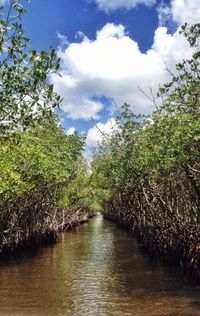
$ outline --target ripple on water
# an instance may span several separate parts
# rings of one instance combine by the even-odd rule
[[[74,231],[68,232],[60,235],[60,243],[52,247],[42,249],[32,257],[20,259],[8,265],[0,265],[0,315],[5,316],[9,315],[28,316],[62,315],[79,316],[147,316],[200,316],[200,287],[191,287],[183,282],[177,271],[167,269],[166,267],[151,264],[146,256],[145,258],[138,249],[137,243],[130,234],[117,228],[111,223],[103,220],[101,214],[93,219],[89,223],[79,227]]]

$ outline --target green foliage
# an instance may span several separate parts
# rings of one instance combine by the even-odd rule
[[[67,136],[61,128],[57,126],[57,122],[52,119],[50,122],[36,125],[35,127],[24,132],[17,132],[20,137],[20,142],[17,144],[11,140],[6,140],[1,143],[0,154],[0,163],[2,167],[2,171],[0,178],[0,195],[2,199],[18,194],[19,195],[35,187],[52,183],[56,186],[62,183],[67,185],[76,174],[78,169],[78,160],[81,155],[83,148],[84,140],[76,134],[69,136]]]
[[[61,97],[54,92],[53,85],[48,83],[49,75],[59,70],[59,61],[54,50],[38,52],[29,48],[29,39],[25,36],[21,21],[23,15],[25,11],[19,0],[11,0],[9,6],[1,9],[0,30],[0,172],[0,253],[5,250],[11,250],[31,239],[43,238],[53,232],[65,227],[69,220],[76,216],[76,209],[81,198],[84,207],[90,206],[89,180],[82,155],[85,139],[77,134],[68,136],[59,125],[54,110],[61,101]],[[75,208],[69,208],[73,203]]]
[[[92,186],[99,192],[98,201],[105,216],[133,231],[143,247],[154,256],[160,257],[163,261],[178,264],[184,273],[189,275],[191,279],[199,279],[200,269],[199,227],[200,223],[200,96],[200,70],[199,66],[200,56],[199,46],[200,30],[200,23],[190,27],[185,24],[181,31],[195,50],[191,59],[183,61],[177,65],[175,74],[171,74],[171,81],[160,89],[158,96],[161,97],[162,105],[149,117],[135,116],[127,104],[122,107],[120,115],[116,118],[117,126],[112,135],[106,135],[103,144],[99,148],[93,159]]]
[[[59,67],[59,60],[57,59],[55,51],[51,49],[47,52],[43,51],[39,52],[30,49],[28,44],[29,40],[24,33],[21,22],[22,16],[25,11],[19,0],[11,0],[7,13],[2,7],[1,12],[2,17],[0,20],[0,135],[2,136],[9,131],[13,131],[20,128],[25,129],[35,121],[44,117],[52,114],[52,109],[60,103],[61,99],[53,90],[53,86],[47,83],[48,75],[53,72],[57,72]]]
[[[98,152],[94,157],[93,164],[93,182],[96,187],[106,190],[102,196],[101,202],[110,201],[122,190],[127,187],[138,188],[144,188],[151,187],[152,191],[161,192],[165,186],[164,196],[168,189],[168,185],[174,188],[174,197],[171,193],[171,201],[175,201],[175,196],[179,195],[179,205],[175,208],[182,213],[191,209],[200,214],[199,208],[200,204],[199,185],[200,187],[200,163],[199,159],[200,151],[200,75],[199,61],[200,55],[199,49],[200,24],[196,24],[190,27],[187,24],[182,27],[182,31],[188,40],[191,46],[196,47],[191,59],[185,60],[177,65],[177,71],[175,75],[171,74],[172,81],[160,88],[158,96],[162,98],[163,102],[159,109],[154,112],[150,117],[138,116],[134,115],[131,110],[129,105],[125,104],[122,106],[121,111],[116,120],[117,124],[117,128],[110,137],[108,134]],[[176,192],[175,186],[181,179],[183,186],[182,192]]]
[[[195,24],[190,27],[186,24],[182,26],[180,33],[183,33],[189,42],[191,46],[196,48],[193,54],[191,59],[186,59],[176,65],[177,75],[171,74],[172,78],[171,82],[164,85],[159,91],[158,96],[162,96],[164,103],[163,107],[161,107],[161,111],[166,112],[168,115],[173,114],[178,112],[176,111],[187,112],[193,114],[197,119],[200,114],[200,75],[200,48],[199,44],[200,34],[200,24]]]
[[[53,112],[54,107],[60,104],[61,98],[53,90],[53,85],[48,84],[48,75],[53,72],[57,72],[59,68],[59,61],[54,50],[44,51],[38,52],[29,48],[29,39],[25,36],[21,22],[22,16],[26,13],[19,0],[12,0],[8,7],[1,8],[0,31],[0,167],[1,171],[0,180],[0,198],[4,200],[15,196],[19,196],[40,185],[48,183],[59,183],[63,182],[67,183],[73,177],[77,170],[77,161],[81,154],[83,147],[84,140],[76,134],[71,136],[66,136],[62,129],[58,127],[58,123]]]

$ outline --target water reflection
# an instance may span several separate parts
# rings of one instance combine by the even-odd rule
[[[137,244],[129,233],[118,229],[112,224],[103,220],[101,215],[97,215],[91,222],[60,236],[60,243],[51,248],[43,249],[36,255],[13,263],[9,265],[0,267],[0,315],[38,315],[95,316],[126,316],[133,315],[138,316],[147,315],[151,316],[162,315],[180,315],[189,316],[200,315],[200,297],[199,288],[190,286],[182,282],[180,276],[164,267],[151,265],[146,257],[139,252]]]

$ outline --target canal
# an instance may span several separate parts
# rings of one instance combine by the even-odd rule
[[[87,224],[80,226],[76,230],[61,234],[59,243],[51,247],[40,249],[36,254],[31,254],[27,257],[14,259],[10,262],[1,262],[0,271],[0,315],[5,316],[41,316],[50,315],[83,316],[141,316],[146,315],[151,316],[174,315],[191,316],[200,315],[200,288],[191,286],[182,280],[180,275],[175,271],[161,265],[150,263],[148,257],[144,256],[138,248],[138,244],[128,232],[119,229],[110,222],[103,220],[102,216],[98,215]]]

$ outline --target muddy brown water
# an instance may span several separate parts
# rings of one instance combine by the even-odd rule
[[[200,315],[200,287],[195,287],[183,281],[177,271],[157,264],[150,263],[148,257],[144,256],[138,248],[138,244],[128,232],[119,229],[113,224],[104,220],[101,215],[94,217],[90,222],[60,236],[60,242],[52,247],[40,249],[37,253],[28,257],[19,258],[0,265],[0,315],[6,316],[11,315],[59,316],[63,315],[78,316],[144,316],[180,315],[184,316]]]

